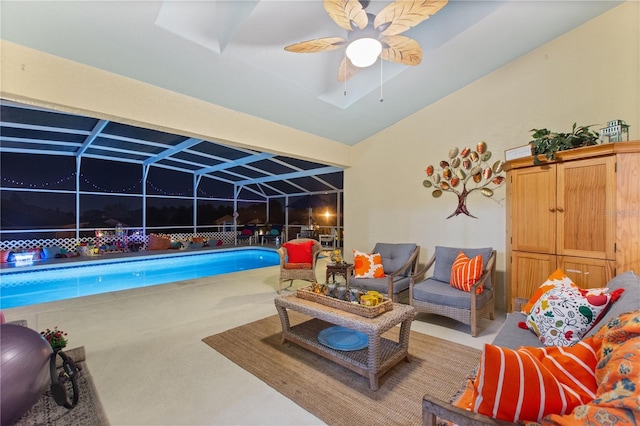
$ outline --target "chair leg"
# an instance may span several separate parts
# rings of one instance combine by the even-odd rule
[[[283,290],[282,285],[283,281],[287,281],[288,280],[279,279],[279,289],[277,292],[277,294],[281,294],[282,290]],[[291,288],[293,283],[293,280],[289,280],[289,286],[286,287],[285,290]]]

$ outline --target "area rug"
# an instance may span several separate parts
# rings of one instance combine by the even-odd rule
[[[87,366],[84,347],[75,348],[64,351],[79,368],[78,381],[79,396],[78,403],[73,409],[69,410],[56,404],[48,389],[31,409],[14,424],[20,426],[41,426],[45,425],[54,426],[75,426],[80,425],[105,426],[109,424],[91,376]],[[68,390],[68,398],[73,397]],[[60,360],[58,356],[58,365]]]
[[[409,348],[412,362],[401,362],[381,377],[379,391],[372,391],[369,387],[370,380],[288,341],[285,345],[280,344],[281,326],[278,316],[274,315],[203,339],[205,343],[329,425],[352,425],[365,424],[388,425],[421,425],[422,413],[422,397],[428,393],[446,401],[459,390],[465,379],[478,363],[480,355],[479,350],[416,332],[411,332]],[[297,324],[309,318],[290,310],[291,324]],[[397,341],[398,327],[388,332],[383,336]]]

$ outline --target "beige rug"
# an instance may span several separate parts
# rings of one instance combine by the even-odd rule
[[[329,425],[419,425],[422,418],[421,403],[423,395],[429,393],[446,401],[458,391],[467,376],[478,365],[480,350],[411,331],[409,350],[412,357],[412,363],[402,362],[380,378],[380,390],[373,392],[369,387],[369,380],[292,343],[280,344],[281,326],[278,316],[274,315],[203,339],[205,343],[260,379]],[[290,311],[292,325],[309,318]],[[398,327],[384,335],[397,341]]]
[[[65,352],[81,370],[78,375],[78,385],[79,395],[78,404],[70,410],[56,404],[48,389],[34,406],[17,421],[14,426],[77,426],[81,425],[102,426],[108,426],[109,422],[104,411],[87,365],[84,347],[80,347],[75,349],[65,350]],[[68,399],[72,398],[70,386],[68,392]],[[60,357],[57,361],[60,369]]]

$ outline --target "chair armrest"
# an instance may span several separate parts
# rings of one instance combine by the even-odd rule
[[[496,252],[497,251],[493,250],[491,256],[483,273],[479,280],[471,286],[470,290],[474,295],[476,289],[480,286],[484,286],[488,278],[491,277],[491,282],[493,286],[494,280],[494,276],[496,256]]]
[[[427,272],[434,264],[436,259],[435,254],[434,254],[422,268],[418,270],[413,274],[411,275],[410,282],[410,288],[412,288],[416,282],[421,281],[421,279],[425,276]]]
[[[405,271],[409,268],[411,268],[411,273],[415,273],[417,266],[418,259],[420,247],[417,245],[411,255],[403,265],[395,271],[390,274],[387,274],[388,280],[388,293],[389,298],[393,298],[394,290],[393,286],[394,284],[394,277]]]
[[[283,267],[284,267],[286,260],[287,255],[287,251],[285,247],[284,246],[277,248],[277,252],[280,258],[280,266]]]
[[[448,420],[456,424],[463,425],[499,425],[503,426],[515,424],[508,422],[491,418],[480,414],[467,411],[430,395],[424,395],[422,403],[423,422],[423,426],[436,426],[437,422],[437,418]]]
[[[319,254],[323,251],[322,245],[318,242],[316,243],[318,244],[314,244],[314,247],[312,251],[312,268],[315,269],[315,268]]]

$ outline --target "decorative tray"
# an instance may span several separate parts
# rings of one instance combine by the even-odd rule
[[[295,296],[308,300],[358,315],[369,318],[373,318],[383,313],[393,309],[393,304],[391,300],[385,297],[382,302],[375,306],[367,306],[346,301],[313,292],[310,286],[298,288]]]

